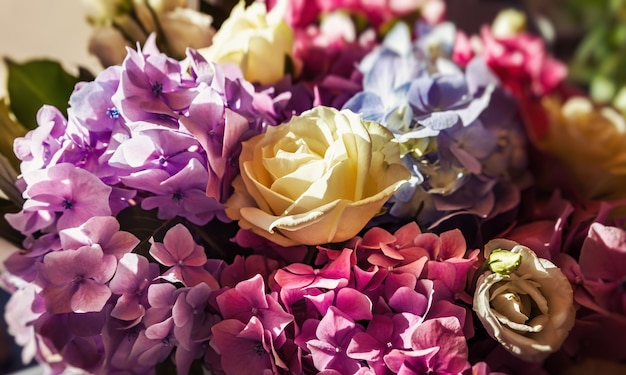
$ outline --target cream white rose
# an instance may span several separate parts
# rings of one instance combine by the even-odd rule
[[[528,248],[507,240],[497,239],[489,242],[485,249],[485,258],[492,262],[490,269],[479,277],[473,301],[473,308],[488,333],[510,352],[520,358],[530,362],[539,362],[561,347],[574,323],[575,315],[571,285],[560,269],[548,260],[539,258]],[[498,250],[506,250],[498,254]]]
[[[232,220],[238,220],[241,228],[250,230],[282,246],[290,246],[299,244],[316,245],[347,240],[354,237],[372,217],[376,215],[402,182],[410,178],[410,172],[400,163],[400,151],[392,133],[378,123],[363,120],[361,116],[346,110],[340,111],[327,107],[317,107],[291,119],[288,123],[269,128],[265,134],[258,135],[243,143],[239,162],[240,174],[233,183],[235,192],[226,203],[226,213]]]
[[[244,2],[240,1],[233,9],[229,17],[222,25],[214,36],[211,47],[198,50],[207,60],[219,63],[232,63],[240,66],[247,80],[264,84],[274,83],[284,76],[286,67],[285,60],[292,55],[294,39],[293,31],[282,19],[283,7],[277,6],[268,13],[265,4],[256,2],[246,8]]]

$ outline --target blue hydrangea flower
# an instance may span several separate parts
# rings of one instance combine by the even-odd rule
[[[480,59],[472,60],[464,70],[453,63],[449,56],[456,32],[453,25],[446,23],[431,28],[417,25],[418,38],[413,41],[407,24],[399,23],[389,32],[382,45],[366,56],[359,67],[364,75],[362,91],[348,100],[344,107],[362,115],[366,119],[380,122],[395,134],[402,146],[404,163],[412,172],[413,178],[400,189],[391,201],[390,213],[395,216],[418,219],[421,224],[431,227],[456,214],[469,213],[484,219],[497,215],[499,207],[515,207],[517,203],[496,205],[495,186],[517,189],[510,181],[525,170],[525,151],[516,139],[524,139],[512,100],[506,96],[495,76]],[[519,200],[519,194],[503,194],[508,199]]]

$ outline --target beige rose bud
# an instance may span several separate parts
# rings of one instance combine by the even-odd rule
[[[485,256],[488,260],[490,253],[496,249],[504,249],[520,256],[519,266],[506,269],[511,273],[487,271],[479,277],[473,300],[473,308],[488,333],[510,352],[526,361],[539,362],[560,348],[574,324],[575,312],[573,305],[573,292],[569,282],[560,269],[548,260],[539,258],[528,248],[507,240],[497,239],[489,242],[485,248]]]

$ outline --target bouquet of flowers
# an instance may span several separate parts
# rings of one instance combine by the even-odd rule
[[[187,48],[181,57],[162,52],[164,32],[159,23],[145,41],[125,50],[123,61],[73,85],[67,107],[40,106],[34,127],[13,143],[20,170],[13,187],[10,173],[3,174],[7,213],[4,220],[15,230],[7,238],[23,249],[9,256],[0,283],[12,295],[4,315],[12,335],[23,347],[23,362],[35,359],[51,373],[138,374],[178,373],[245,374],[546,374],[604,365],[602,373],[623,371],[626,358],[626,238],[624,205],[626,121],[618,111],[598,105],[565,83],[567,67],[548,53],[542,39],[526,30],[524,14],[506,10],[476,35],[467,35],[445,18],[445,2],[438,0],[396,2],[280,0],[237,4],[204,48]],[[154,2],[139,2],[154,13]]]

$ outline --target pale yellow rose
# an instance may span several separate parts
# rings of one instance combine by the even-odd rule
[[[242,0],[233,9],[231,13],[214,36],[211,47],[198,50],[207,60],[219,63],[232,63],[240,66],[247,80],[264,84],[275,83],[284,76],[286,67],[285,60],[291,58],[294,40],[293,31],[282,19],[283,7],[277,6],[268,13],[265,4],[256,2],[246,8]]]
[[[235,191],[226,204],[226,213],[232,220],[238,220],[241,228],[250,230],[282,246],[290,246],[298,244],[315,245],[343,241],[353,238],[380,209],[402,183],[410,177],[409,171],[401,164],[399,146],[390,132],[380,124],[363,120],[361,116],[346,110],[341,111],[326,107],[317,107],[291,119],[288,123],[269,128],[265,134],[258,135],[245,142],[239,160],[240,174],[233,183]]]
[[[560,269],[548,260],[538,258],[533,251],[512,241],[500,239],[494,239],[485,246],[485,258],[492,263],[489,270],[479,277],[473,300],[473,309],[490,336],[497,340],[508,351],[526,361],[539,362],[560,348],[573,326],[575,318],[575,310],[573,306],[573,293],[570,283]]]
[[[626,146],[626,121],[623,115],[611,108],[595,106],[589,99],[581,97],[572,97],[563,104],[559,99],[552,97],[543,98],[542,104],[548,115],[549,124],[547,136],[539,142],[540,147],[561,160],[577,185],[584,197],[591,199],[614,199],[626,197]]]

